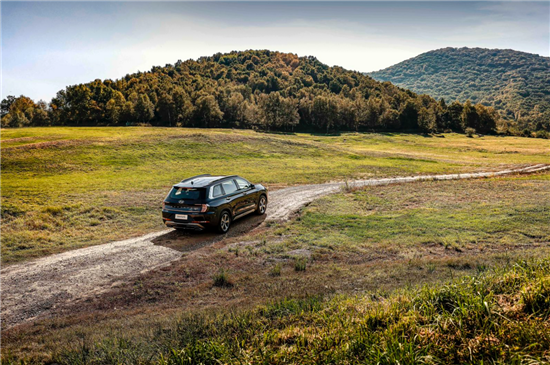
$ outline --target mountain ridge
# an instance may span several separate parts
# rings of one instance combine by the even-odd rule
[[[460,47],[462,48],[447,47],[426,52],[384,69],[366,74],[379,81],[387,81],[420,94],[427,94],[438,99],[443,98],[448,102],[456,100],[463,102],[467,100],[496,108],[501,116],[513,128],[520,129],[525,128],[533,130],[549,128],[550,110],[550,58],[525,52],[508,49],[496,49]]]

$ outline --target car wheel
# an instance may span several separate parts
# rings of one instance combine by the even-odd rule
[[[218,231],[221,233],[225,233],[229,230],[231,223],[231,217],[228,211],[225,211],[221,214],[218,226]]]
[[[256,212],[258,215],[262,215],[266,212],[267,206],[267,199],[265,195],[262,195],[259,200],[258,202],[258,206],[257,207]]]

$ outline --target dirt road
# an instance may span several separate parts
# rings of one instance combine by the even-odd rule
[[[3,329],[28,321],[40,315],[46,314],[59,304],[88,297],[109,289],[115,283],[129,280],[142,272],[167,265],[181,257],[181,250],[172,249],[168,243],[177,233],[171,230],[165,230],[137,238],[105,244],[58,254],[19,264],[9,266],[1,270],[1,296]],[[296,186],[275,191],[270,194],[269,205],[265,221],[284,221],[300,208],[318,198],[341,190],[345,182]],[[372,186],[428,180],[442,180],[465,179],[498,176],[519,173],[532,173],[549,169],[550,166],[541,164],[495,172],[401,177],[353,181],[347,184],[353,187]],[[187,234],[177,238],[187,240],[189,249],[196,249],[224,238],[210,233],[203,234]],[[244,218],[230,230],[231,236],[239,235],[262,222],[256,218]]]

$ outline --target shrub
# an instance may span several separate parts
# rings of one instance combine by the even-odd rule
[[[305,271],[307,263],[305,258],[301,257],[295,259],[294,264],[295,271]]]
[[[234,285],[233,284],[230,280],[228,274],[226,270],[222,268],[220,268],[218,272],[213,277],[213,286],[220,287],[231,287]]]
[[[270,272],[270,275],[276,277],[281,275],[281,267],[280,263],[278,263],[274,266],[273,266]]]
[[[535,135],[536,138],[546,139],[550,139],[550,133],[544,130],[540,130],[536,132]]]
[[[476,132],[477,131],[473,128],[468,127],[468,128],[465,129],[465,133],[469,138],[473,138],[473,137]]]

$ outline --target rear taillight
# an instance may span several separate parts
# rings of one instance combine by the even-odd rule
[[[207,204],[202,204],[201,207],[201,213],[207,212],[209,208],[209,205]]]

